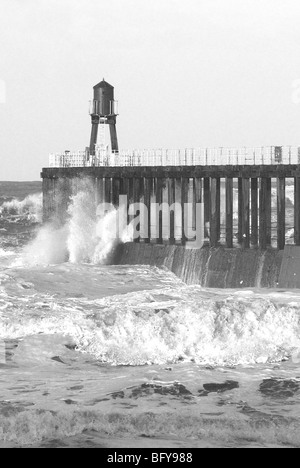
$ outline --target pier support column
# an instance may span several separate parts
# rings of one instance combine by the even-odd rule
[[[240,176],[238,179],[238,242],[241,246],[243,242],[243,184],[242,180],[243,180]]]
[[[144,178],[144,203],[147,208],[147,221],[146,228],[143,233],[144,237],[144,241],[149,244],[151,237],[151,196],[152,178]]]
[[[262,176],[261,181],[259,200],[259,234],[260,248],[265,249],[271,245],[271,178],[263,177]]]
[[[112,179],[110,178],[105,178],[104,181],[104,199],[105,203],[111,204],[112,202]]]
[[[169,178],[168,181],[168,203],[170,208],[175,204],[176,197],[175,194],[175,179],[173,178]],[[172,210],[170,210],[170,232],[169,241],[171,245],[175,244],[175,213],[173,208]]]
[[[226,179],[226,245],[229,249],[233,247],[233,178],[229,177],[227,178]]]
[[[121,179],[119,178],[113,178],[112,181],[112,202],[115,208],[118,208],[119,204],[119,199],[121,187]]]
[[[194,187],[195,199],[195,203],[201,203],[203,202],[202,189],[203,184],[202,183],[202,179],[198,177],[197,177],[193,179]]]
[[[204,190],[204,216],[205,230],[204,237],[209,239],[210,235],[210,225],[209,227],[210,221],[210,178],[206,177],[205,176],[203,180]]]
[[[299,246],[300,244],[300,177],[295,177],[294,180],[294,239],[295,245]]]
[[[140,176],[139,181],[139,199],[136,201],[140,203],[141,210],[140,213],[140,241],[145,238],[145,236],[144,232],[148,223],[147,215],[144,210],[145,199],[145,195],[144,178]]]
[[[127,216],[127,222],[128,226],[132,221],[133,219],[133,215],[130,215],[129,212],[129,208],[134,202],[134,180],[132,177],[128,177],[126,182],[127,188],[127,195],[128,199],[127,201],[128,205]]]
[[[250,201],[249,196],[250,182],[249,178],[243,178],[242,181],[242,235],[243,241],[242,239],[242,244],[244,248],[249,248],[250,246],[250,223],[249,216],[250,212],[249,209]]]
[[[277,180],[277,246],[279,250],[283,250],[285,245],[285,178],[279,177]]]
[[[189,178],[182,178],[181,181],[181,195],[182,215],[182,245],[185,245],[187,240],[187,234],[186,230],[188,227],[189,221],[188,216],[189,218],[189,214],[188,207],[184,205],[188,203],[189,182]]]
[[[162,204],[163,198],[163,179],[161,178],[157,178],[155,179],[156,193],[156,202],[159,206]],[[157,219],[157,224],[158,222],[157,228],[158,232],[156,231],[158,234],[157,243],[162,245],[163,241],[163,213],[161,209],[159,209]]]
[[[212,247],[216,247],[218,244],[220,236],[220,178],[211,178],[210,200],[211,206],[210,205],[211,210],[210,223],[210,243]]]
[[[216,185],[216,207],[217,217],[216,222],[217,220],[217,227],[216,225],[217,231],[216,229],[217,235],[217,239],[218,243],[220,241],[221,233],[221,179],[219,178],[217,178]]]
[[[256,178],[251,178],[251,242],[253,246],[257,246],[258,244],[258,179]]]
[[[101,177],[97,178],[96,179],[96,192],[95,197],[96,203],[96,207],[104,201],[104,179]]]
[[[150,218],[151,219],[150,226],[150,242],[152,241],[157,242],[157,234],[158,230],[157,223],[158,223],[156,210],[154,208],[155,204],[157,203],[156,198],[156,178],[154,177],[150,179],[150,201],[151,205]]]
[[[133,203],[136,204],[140,203],[141,199],[143,193],[142,178],[137,177],[133,179]],[[135,228],[136,234],[135,232],[134,242],[135,242],[139,243],[141,238],[140,233],[141,235],[141,222],[135,224]],[[139,217],[140,221],[141,221],[141,215],[140,210],[136,210],[135,217]]]
[[[193,179],[193,229],[196,233],[197,229],[197,205],[203,203],[202,190],[202,179],[197,177]],[[202,218],[201,222],[203,223],[204,220]],[[204,226],[200,226],[203,228],[204,230]],[[203,231],[201,235],[204,235]]]
[[[175,243],[179,244],[180,243],[181,245],[182,237],[182,208],[181,204],[182,192],[181,180],[180,178],[176,178],[174,179],[175,189],[175,203],[176,207],[175,212]]]

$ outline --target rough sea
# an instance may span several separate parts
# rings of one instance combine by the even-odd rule
[[[113,245],[110,235],[110,217],[98,222],[88,210],[88,194],[82,192],[74,197],[65,226],[59,228],[50,224],[42,226],[42,199],[40,182],[28,183],[0,182],[0,447],[216,447],[300,447],[300,291],[268,290],[217,290],[185,285],[170,272],[147,266],[111,266],[106,264],[107,256]]]

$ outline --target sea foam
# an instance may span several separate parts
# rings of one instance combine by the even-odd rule
[[[20,218],[25,219],[29,221],[38,223],[42,221],[42,194],[41,193],[37,194],[33,194],[28,196],[22,200],[14,199],[3,203],[0,207],[0,216],[7,219],[16,218]]]
[[[27,245],[24,249],[22,257],[23,263],[31,265],[57,264],[67,261],[71,263],[106,263],[108,255],[117,243],[131,240],[130,229],[130,225],[117,237],[118,210],[113,208],[107,213],[100,217],[96,215],[96,209],[93,195],[90,190],[80,191],[80,192],[72,197],[68,208],[67,217],[65,223],[59,226],[54,222],[49,222],[39,229],[34,240]]]
[[[11,338],[16,339],[42,333],[46,335],[57,334],[66,335],[73,339],[78,351],[89,354],[99,361],[116,365],[135,365],[175,363],[181,360],[193,361],[199,364],[216,366],[279,362],[294,356],[298,358],[300,347],[300,303],[281,303],[272,297],[233,295],[224,292],[222,297],[208,297],[206,291],[196,286],[178,286],[172,288],[135,292],[93,300],[77,298],[73,299],[43,298],[44,307],[40,308],[35,302],[35,296],[27,297],[27,303],[19,304],[17,311],[13,303],[0,318],[0,338],[4,339]]]

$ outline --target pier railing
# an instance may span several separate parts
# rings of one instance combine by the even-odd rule
[[[122,150],[115,152],[110,152],[105,149],[96,149],[96,155],[90,155],[85,151],[57,153],[50,154],[49,159],[49,167],[101,167],[105,166],[114,167],[125,167],[132,166],[139,167],[144,166],[148,167],[159,166],[188,166],[253,165],[300,164],[300,147],[292,146],[265,146],[263,147],[250,147],[230,148],[226,147],[212,148],[159,149],[144,149]]]

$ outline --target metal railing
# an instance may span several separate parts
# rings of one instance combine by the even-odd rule
[[[263,165],[286,164],[300,164],[300,147],[290,146],[266,146],[264,147],[253,147],[229,148],[225,147],[215,148],[196,148],[174,149],[145,149],[123,150],[115,152],[110,152],[105,149],[97,150],[95,155],[88,155],[87,151],[70,152],[50,154],[49,159],[49,167],[82,167],[105,166],[119,167],[130,166],[194,166],[201,165],[205,166],[210,165]]]

